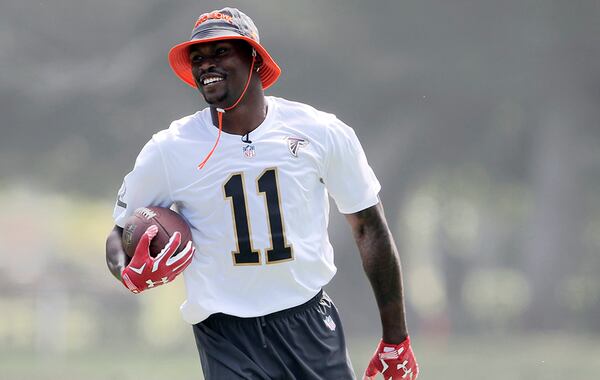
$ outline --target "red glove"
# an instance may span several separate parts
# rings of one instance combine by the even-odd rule
[[[377,374],[381,372],[385,380],[416,380],[419,372],[419,368],[410,345],[410,339],[408,336],[403,342],[397,345],[390,344],[380,341],[375,353],[368,366],[364,375],[363,380],[374,380]]]
[[[152,224],[144,233],[140,239],[131,262],[124,268],[121,274],[123,284],[134,293],[139,293],[147,289],[156,287],[168,283],[177,277],[191,262],[195,248],[190,240],[183,251],[173,257],[181,243],[181,235],[178,231],[174,233],[167,244],[155,258],[152,258],[149,253],[150,242],[158,232],[158,227]]]

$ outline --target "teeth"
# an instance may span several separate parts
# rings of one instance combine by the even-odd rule
[[[219,77],[210,77],[203,80],[203,85],[207,85],[213,83],[218,82],[223,80],[223,78]]]

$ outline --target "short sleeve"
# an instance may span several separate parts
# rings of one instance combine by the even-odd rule
[[[154,140],[150,140],[143,148],[136,159],[134,167],[125,177],[118,193],[113,213],[113,218],[116,225],[123,227],[126,219],[139,207],[153,206],[168,207],[173,203],[168,182],[167,174],[158,144]]]
[[[368,162],[362,147],[353,129],[334,117],[327,127],[326,144],[326,160],[324,170],[323,179],[328,191],[334,200],[340,212],[346,214],[354,213],[375,205],[379,202],[378,194],[381,188],[380,184]]]

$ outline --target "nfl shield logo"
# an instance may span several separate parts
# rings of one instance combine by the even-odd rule
[[[247,145],[243,147],[243,151],[244,157],[248,158],[252,158],[256,155],[255,148],[253,145]]]

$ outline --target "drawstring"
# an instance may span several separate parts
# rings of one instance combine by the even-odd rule
[[[254,68],[256,57],[256,52],[253,48],[252,57],[252,61],[247,81],[242,93],[235,103],[231,106],[224,109],[220,108],[216,108],[218,115],[218,135],[214,145],[208,154],[204,159],[198,166],[199,170],[203,168],[215,150],[219,142],[221,136],[222,130],[222,124],[223,114],[228,111],[236,107],[240,102],[244,96],[248,88]]]
[[[265,320],[263,316],[256,318],[257,326],[261,341],[263,348],[267,348],[267,344],[266,339],[264,335],[263,328],[264,326],[265,328],[266,324]]]
[[[199,170],[203,168],[206,163],[213,153],[217,146],[220,139],[221,134],[222,130],[222,116],[225,111],[221,108],[217,108],[218,114],[218,121],[219,129],[217,138],[214,145],[211,150],[201,163],[197,166]]]

